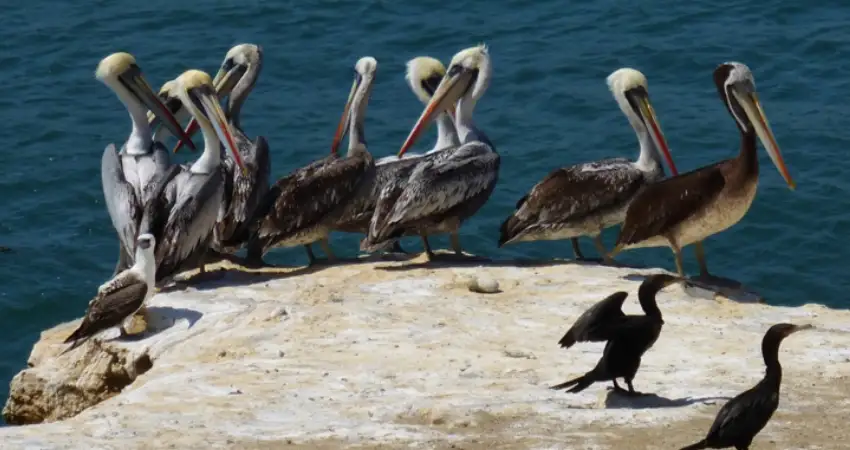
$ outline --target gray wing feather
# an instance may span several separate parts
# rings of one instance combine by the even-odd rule
[[[467,199],[487,189],[495,180],[498,175],[497,170],[489,170],[494,166],[498,169],[499,155],[483,144],[477,142],[460,147],[449,157],[438,160],[427,160],[416,166],[408,181],[407,186],[396,203],[388,223],[390,225],[420,219],[438,212],[446,211],[458,205]]]
[[[133,253],[138,225],[142,212],[142,205],[135,193],[133,188],[124,177],[121,158],[114,144],[109,144],[103,153],[101,167],[102,185],[106,206],[114,227],[118,233],[121,242],[132,256]]]

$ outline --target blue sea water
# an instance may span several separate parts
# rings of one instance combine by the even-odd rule
[[[154,89],[192,67],[214,73],[230,46],[245,42],[263,45],[265,61],[260,79],[242,114],[248,136],[265,135],[270,145],[275,179],[327,153],[351,82],[353,63],[368,54],[380,61],[365,128],[370,150],[378,157],[396,152],[423,107],[404,84],[404,63],[413,56],[430,55],[447,62],[455,52],[483,41],[489,45],[494,71],[491,85],[475,112],[476,120],[503,156],[499,184],[487,205],[463,227],[462,240],[467,251],[497,257],[572,257],[569,242],[529,243],[497,249],[498,226],[524,193],[551,170],[569,164],[617,156],[636,157],[638,143],[606,87],[605,76],[621,66],[635,67],[647,75],[651,98],[679,169],[684,172],[737,154],[738,132],[712,84],[712,70],[720,63],[734,59],[750,65],[763,104],[798,189],[790,192],[762,150],[760,189],[750,212],[739,224],[705,243],[712,272],[739,280],[763,294],[772,304],[793,305],[815,302],[845,309],[849,301],[842,295],[850,286],[843,262],[850,257],[844,238],[850,227],[846,154],[850,147],[848,95],[850,91],[850,4],[838,1],[807,2],[761,1],[624,2],[504,1],[418,1],[226,2],[203,0],[185,4],[159,0],[76,2],[41,0],[4,9],[0,57],[0,123],[4,125],[5,151],[0,152],[0,245],[14,250],[0,255],[0,399],[7,396],[6,384],[24,363],[41,330],[82,315],[97,286],[112,275],[118,244],[104,205],[100,182],[100,159],[105,144],[123,142],[130,130],[129,118],[116,96],[92,76],[99,59],[114,51],[132,52]],[[669,249],[650,249],[621,253],[622,261],[674,268]],[[303,249],[277,250],[268,258],[274,262],[304,263]],[[354,254],[359,236],[334,235],[334,246],[341,254]],[[689,271],[697,271],[690,248],[686,253]],[[433,135],[420,141],[418,150],[430,149]],[[617,232],[609,230],[604,239],[610,247]]]

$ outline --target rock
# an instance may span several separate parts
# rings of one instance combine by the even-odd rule
[[[499,283],[494,279],[487,276],[477,276],[470,278],[468,283],[468,287],[471,292],[482,293],[495,293],[499,292]]]
[[[656,395],[636,400],[610,397],[609,383],[596,384],[579,394],[556,393],[547,387],[591,370],[602,354],[603,343],[583,343],[566,351],[558,347],[557,341],[582,311],[615,291],[626,291],[625,313],[637,313],[638,276],[654,271],[586,265],[513,267],[502,261],[492,265],[419,267],[420,262],[378,262],[329,266],[306,275],[287,276],[291,269],[262,269],[282,273],[261,277],[235,270],[224,271],[220,280],[187,281],[193,288],[154,295],[145,314],[148,330],[120,341],[109,333],[66,353],[62,341],[78,323],[63,324],[44,332],[33,348],[28,367],[14,378],[3,416],[12,424],[48,422],[30,426],[0,428],[1,447],[51,449],[86,448],[126,450],[158,448],[322,449],[363,448],[544,448],[556,445],[565,448],[680,448],[703,437],[723,400],[754,385],[764,373],[758,345],[765,330],[776,322],[814,323],[819,329],[797,333],[783,343],[780,353],[784,374],[778,423],[771,422],[753,443],[765,448],[832,448],[842,440],[850,406],[844,399],[850,395],[850,312],[811,305],[793,309],[732,302],[695,301],[680,288],[669,287],[657,299],[666,323],[657,342],[644,356],[634,388]],[[472,276],[514,287],[493,298],[469,292],[456,280]],[[345,302],[333,302],[334,293],[344,293]]]

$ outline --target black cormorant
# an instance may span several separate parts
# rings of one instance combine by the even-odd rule
[[[584,312],[559,342],[562,347],[568,348],[577,342],[598,342],[607,341],[603,355],[594,369],[582,376],[552,387],[550,389],[566,389],[572,393],[580,392],[595,382],[612,380],[616,392],[633,396],[644,395],[635,391],[632,382],[641,362],[641,357],[657,340],[664,322],[655,299],[656,294],[667,286],[682,279],[665,273],[649,276],[641,285],[638,292],[639,301],[645,315],[625,315],[621,308],[628,294],[624,292],[616,292]],[[624,378],[629,390],[622,389],[617,383],[616,378]]]
[[[747,450],[755,436],[762,430],[778,407],[780,386],[782,377],[782,369],[778,359],[778,349],[783,339],[796,331],[812,328],[811,325],[797,325],[782,323],[771,326],[762,339],[762,352],[766,367],[765,377],[752,388],[735,397],[723,406],[719,412],[705,439],[695,444],[683,448],[680,450],[719,449],[733,447],[739,450]]]

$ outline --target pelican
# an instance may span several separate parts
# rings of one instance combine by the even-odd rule
[[[173,91],[200,127],[204,138],[204,151],[193,164],[185,166],[173,166],[160,181],[152,202],[147,205],[142,222],[142,231],[153,233],[158,243],[156,253],[157,272],[156,277],[157,282],[170,279],[178,273],[199,266],[203,272],[203,259],[212,240],[213,229],[220,214],[222,197],[225,185],[221,164],[220,144],[230,152],[237,166],[245,170],[224,114],[219,105],[210,76],[202,71],[188,70],[175,80]]]
[[[454,149],[434,153],[436,157],[423,159],[413,170],[397,200],[383,222],[376,227],[377,232],[367,239],[374,242],[382,242],[411,232],[422,235],[437,233],[450,233],[452,246],[456,254],[462,254],[458,231],[463,221],[474,214],[487,201],[497,182],[500,159],[489,139],[473,124],[472,113],[476,103],[488,88],[491,72],[491,64],[487,48],[483,44],[460,51],[452,59],[448,70],[422,114],[411,131],[399,152],[399,156],[404,155],[430,120],[455,103],[455,125],[462,145]],[[425,248],[430,260],[434,256],[430,249]]]
[[[389,198],[391,192],[400,192],[414,166],[419,162],[423,155],[407,153],[403,158],[393,155],[376,160],[376,173],[370,189],[350,202],[335,225],[334,230],[349,232],[368,234],[371,223],[375,222],[375,211],[378,204],[391,206],[398,195]],[[421,56],[408,61],[405,78],[414,94],[425,104],[429,102],[432,95],[445,73],[445,68],[439,60],[429,57]],[[444,113],[437,117],[437,129],[438,137],[433,149],[429,153],[458,146],[459,142],[456,131],[450,117]],[[403,252],[397,240],[392,243],[394,251]],[[372,251],[378,249],[369,247],[364,241],[363,250]],[[350,127],[342,127],[343,137]],[[334,141],[334,152],[341,138]],[[427,238],[422,237],[427,247]]]
[[[115,275],[132,264],[139,223],[145,202],[148,200],[153,180],[164,173],[170,164],[168,150],[153,141],[147,115],[148,109],[156,118],[165,119],[163,123],[173,135],[184,140],[189,140],[177,121],[153,91],[145,79],[134,57],[127,53],[120,52],[109,55],[98,63],[95,76],[115,93],[127,109],[132,121],[132,131],[119,152],[113,144],[109,144],[103,153],[101,166],[102,184],[106,206],[113,225],[119,236],[119,259],[116,265]]]
[[[646,78],[641,72],[630,68],[620,68],[606,78],[609,89],[637,135],[641,153],[635,162],[624,158],[611,158],[558,169],[549,174],[518,201],[516,211],[502,223],[498,246],[525,241],[571,239],[576,257],[583,258],[577,242],[577,236],[592,236],[599,254],[604,257],[607,253],[601,240],[601,230],[622,222],[631,199],[646,185],[662,179],[665,172],[660,158],[665,158],[674,176],[677,172],[653,108],[650,103]]]
[[[240,118],[240,112],[245,100],[255,85],[262,67],[262,47],[252,44],[241,44],[229,49],[213,82],[219,97],[228,96],[225,113],[234,132],[233,136],[247,170],[247,175],[242,175],[230,158],[223,159],[222,164],[226,186],[223,198],[224,217],[216,225],[215,234],[216,248],[225,253],[233,253],[239,250],[249,237],[249,227],[261,200],[269,190],[270,162],[268,143],[263,136],[259,136],[252,142],[242,130]],[[192,120],[185,131],[191,136],[198,130],[197,122]],[[178,142],[175,152],[180,148],[182,142]]]
[[[154,281],[156,268],[154,255],[155,247],[155,238],[149,234],[142,234],[138,237],[135,249],[135,261],[132,267],[121,272],[108,282],[100,286],[94,299],[89,302],[86,314],[79,327],[66,339],[64,343],[74,342],[66,351],[70,350],[76,347],[87,338],[115,326],[120,326],[121,337],[126,334],[123,324],[125,320],[139,310],[154,293]]]
[[[714,81],[719,94],[738,127],[741,137],[741,146],[739,156],[716,163],[649,185],[635,197],[629,207],[612,255],[624,249],[669,246],[674,253],[676,266],[680,276],[684,276],[681,253],[681,248],[696,243],[696,251],[702,278],[709,278],[701,241],[732,226],[741,220],[748,210],[756,194],[759,171],[756,135],[791,190],[795,187],[758,98],[752,73],[746,65],[738,62],[729,62],[719,65],[714,72]]]
[[[375,176],[374,161],[365,144],[362,124],[377,68],[377,60],[372,57],[363,57],[355,64],[355,77],[331,149],[336,148],[347,124],[350,142],[346,157],[340,158],[334,151],[329,156],[296,171],[274,184],[260,208],[261,219],[248,246],[248,260],[257,262],[270,248],[306,245],[319,241],[329,260],[333,262],[336,258],[328,243],[328,237],[333,227],[351,200],[359,197],[372,185],[370,179]],[[311,249],[307,247],[311,265],[315,261]]]

